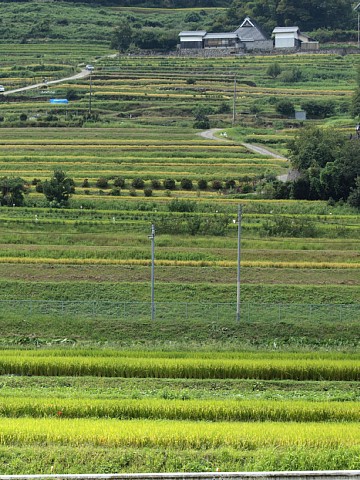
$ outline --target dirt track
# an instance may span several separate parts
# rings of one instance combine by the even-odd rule
[[[277,153],[260,146],[255,145],[247,143],[240,144],[252,152],[264,155],[269,156],[274,158],[281,159],[288,161],[287,158]],[[216,134],[224,129],[217,128],[213,128],[199,133],[200,136],[207,139],[223,142],[230,142],[227,137],[221,136],[216,136]],[[294,180],[299,177],[299,173],[294,170],[289,170],[287,174],[280,175],[276,178],[283,182],[290,181]]]
[[[60,79],[48,81],[46,82],[42,82],[11,90],[10,90],[0,93],[1,94],[5,96],[14,93],[16,93],[29,90],[56,84],[63,83],[74,80],[84,78],[90,75],[90,71],[83,69],[82,71],[72,76]]]

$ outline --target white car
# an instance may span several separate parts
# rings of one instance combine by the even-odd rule
[[[85,66],[86,70],[91,71],[95,70],[94,69],[94,66],[89,64]]]
[[[5,92],[5,87],[2,85],[0,85],[0,92]]]

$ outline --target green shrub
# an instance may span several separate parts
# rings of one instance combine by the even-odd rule
[[[134,178],[131,183],[132,187],[135,189],[143,189],[145,185],[145,183],[143,179],[139,177],[138,178]]]
[[[151,185],[153,189],[158,190],[161,188],[161,182],[157,179],[152,179],[151,181]]]
[[[262,229],[262,233],[269,236],[286,237],[296,237],[311,238],[317,236],[317,231],[314,223],[309,220],[308,219],[294,216],[290,218],[289,217],[275,216],[271,220],[267,220],[263,225]]]
[[[114,196],[119,196],[121,195],[121,191],[120,187],[114,187],[110,190],[109,195]]]
[[[163,183],[164,189],[169,190],[175,190],[176,186],[175,181],[176,180],[168,178],[163,181]]]
[[[108,179],[104,177],[101,177],[97,179],[96,183],[96,187],[100,188],[101,189],[105,189],[109,188]]]
[[[43,193],[43,185],[41,181],[38,181],[40,182],[36,183],[35,189],[37,193]]]
[[[115,177],[113,183],[114,187],[124,188],[125,186],[125,179],[121,177]]]
[[[266,74],[272,78],[274,78],[278,77],[279,74],[280,76],[281,71],[282,71],[280,66],[277,62],[273,62],[275,63],[270,64],[266,71]]]
[[[294,104],[289,100],[284,99],[278,101],[275,106],[276,112],[282,115],[287,116],[289,117],[294,115]]]
[[[225,188],[228,189],[234,189],[236,186],[236,181],[233,179],[229,179],[225,181]]]
[[[170,212],[194,212],[196,209],[196,203],[188,200],[173,199],[168,205],[168,208]]]
[[[223,183],[219,180],[214,180],[212,183],[212,189],[218,191],[223,189]]]
[[[208,186],[208,184],[207,180],[203,179],[199,179],[201,180],[198,180],[197,185],[198,183],[198,188],[201,190],[207,190]]]
[[[192,180],[187,178],[183,178],[182,180],[181,178],[180,184],[182,189],[187,190],[189,191],[193,189],[193,185]]]

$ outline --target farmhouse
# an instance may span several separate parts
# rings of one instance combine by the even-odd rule
[[[264,50],[270,51],[274,48],[272,40],[268,38],[257,24],[250,17],[246,17],[240,26],[234,32],[214,33],[208,33],[205,31],[183,31],[179,33],[180,41],[179,49],[228,49],[235,53],[239,51]]]
[[[311,40],[308,36],[300,32],[299,27],[295,26],[290,26],[288,27],[277,27],[272,31],[275,41],[275,48],[299,49],[304,50],[315,50],[319,49],[319,43]]]

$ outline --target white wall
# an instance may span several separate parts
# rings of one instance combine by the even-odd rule
[[[291,48],[295,46],[295,40],[294,35],[290,34],[275,34],[275,48]]]

